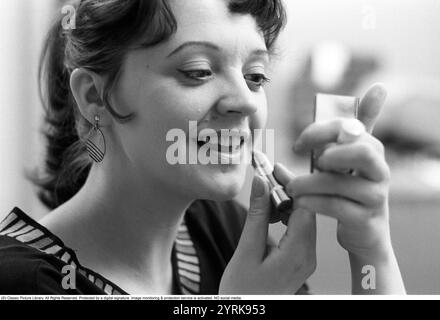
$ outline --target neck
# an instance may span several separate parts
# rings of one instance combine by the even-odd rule
[[[128,168],[123,173],[119,173],[104,166],[93,166],[86,182],[82,189],[69,201],[57,210],[52,216],[58,223],[48,222],[50,228],[59,233],[67,245],[77,249],[79,260],[87,266],[86,261],[90,261],[97,269],[103,268],[117,270],[146,279],[150,274],[153,281],[160,283],[165,274],[169,278],[171,271],[170,259],[174,242],[185,212],[191,201],[175,194],[170,194],[168,190],[160,185],[153,182],[146,183],[135,178],[136,174]]]

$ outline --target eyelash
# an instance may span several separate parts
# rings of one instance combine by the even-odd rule
[[[258,88],[263,87],[265,87],[263,86],[271,81],[271,80],[263,74],[256,73],[256,74],[245,75],[244,77],[247,81],[251,81],[255,83]],[[259,81],[250,80],[249,77],[260,77]]]
[[[213,74],[211,70],[207,69],[200,69],[196,70],[177,70],[181,73],[187,78],[192,80],[203,81],[207,79],[208,78],[212,77]],[[203,75],[199,75],[202,73],[204,73]]]
[[[213,73],[211,70],[207,69],[201,69],[197,70],[187,70],[189,71],[181,70],[177,70],[181,73],[187,78],[193,80],[199,81],[202,82],[209,79],[209,78],[213,77]],[[264,75],[265,74],[256,73],[254,74],[245,75],[244,78],[247,81],[253,82],[253,86],[254,85],[258,88],[265,87],[263,86],[271,81],[271,80]],[[252,79],[252,77],[259,77],[259,81],[253,81],[256,79]]]

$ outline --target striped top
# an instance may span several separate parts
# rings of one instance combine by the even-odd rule
[[[125,291],[101,275],[81,265],[72,249],[66,247],[62,241],[48,230],[28,216],[17,207],[12,210],[0,224],[0,236],[11,238],[16,240],[43,253],[57,258],[65,265],[69,265],[106,294],[111,295],[127,295]],[[184,220],[180,227],[179,227],[172,258],[175,282],[177,279],[178,293],[191,295],[200,293],[200,283],[201,279],[200,272],[199,259],[193,242]]]
[[[127,294],[124,290],[99,274],[83,266],[78,260],[74,251],[63,244],[62,240],[32,219],[19,209],[15,207],[0,225],[0,295],[34,295],[39,294],[48,295],[60,295],[73,294],[78,295]],[[173,294],[193,294],[214,295],[218,294],[221,278],[226,267],[236,250],[246,218],[247,211],[235,201],[218,202],[203,200],[194,202],[187,211],[175,241],[171,258],[175,288]],[[65,290],[62,286],[62,281],[65,276],[61,271],[66,265],[76,268],[76,290]],[[307,286],[303,286],[298,294],[308,294]]]

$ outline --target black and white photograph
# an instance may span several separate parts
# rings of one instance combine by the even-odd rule
[[[212,310],[180,305],[167,311],[169,316],[207,318],[210,314],[268,316],[263,299],[392,299],[440,298],[440,15],[440,0],[1,0],[0,13],[0,300],[36,299],[139,298],[149,299],[261,299],[259,304]]]

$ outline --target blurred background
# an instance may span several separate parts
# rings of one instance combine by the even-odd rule
[[[412,294],[440,294],[440,155],[440,0],[286,0],[289,23],[279,42],[279,49],[270,74],[272,81],[267,90],[270,108],[268,128],[275,128],[275,161],[284,163],[299,174],[309,172],[309,159],[294,154],[292,148],[296,136],[311,122],[315,92],[321,92],[361,97],[372,83],[385,82],[389,92],[387,104],[374,134],[385,143],[392,172],[391,203],[391,227],[394,246],[408,291]],[[38,165],[44,157],[44,146],[40,131],[42,111],[37,92],[37,69],[39,55],[45,33],[55,14],[61,14],[61,0],[2,0],[0,4],[0,151],[0,218],[16,206],[38,219],[48,211],[37,201],[32,185],[24,178],[24,171]],[[318,217],[318,269],[309,281],[312,292],[316,294],[350,294],[350,279],[348,257],[336,242],[336,223],[330,219]],[[249,182],[238,199],[246,205],[249,197]],[[284,230],[280,224],[271,226],[271,233],[278,238]]]

